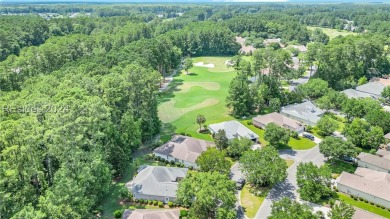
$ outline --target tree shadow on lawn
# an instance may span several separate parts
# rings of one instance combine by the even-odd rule
[[[159,94],[158,102],[161,103],[170,101],[171,99],[175,97],[174,91],[179,91],[178,86],[182,85],[184,80],[182,79],[175,79],[169,84],[167,89],[160,93]]]
[[[198,76],[198,74],[193,72],[191,72],[185,75],[192,76]]]
[[[170,140],[171,138],[175,133],[177,127],[169,123],[164,123],[163,122],[162,127],[161,133],[160,140],[165,143],[166,142]]]

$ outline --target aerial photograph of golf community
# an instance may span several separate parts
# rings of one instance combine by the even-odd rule
[[[256,0],[205,0],[143,1],[137,0],[99,1],[0,0],[0,125],[0,219],[66,219],[71,218],[174,219],[390,219],[390,2],[295,0],[260,2]]]

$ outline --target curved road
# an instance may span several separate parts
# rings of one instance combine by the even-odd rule
[[[297,190],[298,188],[296,179],[297,165],[302,162],[310,162],[310,161],[319,166],[325,163],[325,158],[319,151],[318,145],[311,149],[302,151],[294,150],[281,150],[279,153],[282,158],[287,158],[292,159],[296,162],[287,170],[288,174],[287,178],[284,182],[274,186],[271,190],[259,209],[255,217],[257,219],[266,219],[270,215],[271,211],[272,202],[280,199],[283,197],[289,197],[292,199],[297,199],[298,195]],[[317,138],[316,140],[317,144],[319,141]]]

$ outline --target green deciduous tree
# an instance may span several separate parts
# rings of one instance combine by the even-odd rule
[[[221,130],[217,130],[219,131],[213,135],[213,137],[216,147],[220,150],[226,149],[228,145],[228,139],[226,135],[226,133],[223,129],[219,129]]]
[[[236,201],[234,182],[228,179],[227,175],[222,175],[216,172],[202,172],[189,175],[180,182],[177,191],[177,201],[185,205],[190,206],[190,213],[191,218],[197,218],[201,219],[206,218],[221,218],[226,215],[228,219],[235,214],[234,206]]]
[[[229,145],[227,149],[227,152],[230,157],[237,158],[241,157],[242,154],[246,151],[250,150],[252,145],[253,145],[253,141],[247,138],[234,138],[236,139],[232,139],[229,143]]]
[[[304,96],[309,98],[314,99],[321,97],[326,94],[329,90],[328,86],[328,82],[325,81],[321,79],[315,78],[316,79],[311,79],[306,83],[298,86],[297,88]]]
[[[271,215],[267,218],[272,219],[294,219],[298,218],[303,219],[318,219],[319,217],[313,213],[309,205],[304,204],[300,204],[300,203],[294,200],[289,199],[291,198],[284,197],[279,201],[275,201],[272,206],[271,209]]]
[[[228,107],[232,110],[231,112],[234,117],[240,117],[249,115],[252,111],[253,97],[250,92],[249,83],[245,75],[239,74],[232,81],[229,87],[229,94],[227,97],[226,102]]]
[[[364,120],[357,118],[355,118],[352,122],[351,124],[347,124],[344,129],[343,132],[350,141],[354,144],[359,147],[371,149],[377,149],[380,145],[380,144],[384,142],[384,134],[382,128],[381,128],[377,126],[370,126],[370,124]]]
[[[333,119],[329,116],[323,116],[317,123],[317,128],[318,128],[320,132],[319,134],[326,136],[330,135],[335,131],[336,131],[339,126],[338,122]]]
[[[312,202],[319,202],[322,198],[326,198],[330,196],[331,192],[330,185],[331,187],[331,170],[325,165],[318,167],[311,162],[307,163],[300,163],[297,168],[297,181],[299,189],[300,197],[305,200]]]
[[[260,150],[250,150],[245,152],[240,159],[240,163],[244,174],[248,182],[253,184],[256,186],[271,186],[277,183],[281,182],[285,180],[287,176],[287,164],[283,159],[279,157],[278,151],[273,147],[266,147]]]
[[[188,73],[189,69],[191,69],[193,66],[193,62],[191,58],[189,57],[188,57],[184,59],[183,68],[186,72],[188,75],[189,71]]]
[[[266,125],[264,135],[264,139],[269,142],[269,144],[275,147],[279,146],[278,145],[278,143],[287,144],[289,140],[290,135],[289,131],[279,126],[274,123],[270,123]]]
[[[357,154],[356,153],[356,149],[352,143],[348,141],[344,141],[343,139],[334,137],[328,136],[319,144],[320,151],[325,157],[333,159],[339,159],[343,157],[352,157]]]
[[[338,204],[334,204],[331,210],[331,211],[328,212],[328,217],[329,215],[330,219],[352,219],[354,214],[356,210],[350,205],[345,203],[344,201],[340,201],[340,203]]]
[[[197,158],[196,163],[200,168],[201,171],[208,172],[218,172],[222,174],[226,174],[229,173],[230,169],[230,162],[224,158],[226,155],[224,151],[221,151],[213,147],[209,147],[206,151],[202,152],[200,156]]]

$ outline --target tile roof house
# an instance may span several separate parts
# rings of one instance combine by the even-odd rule
[[[216,133],[220,130],[224,130],[226,133],[226,137],[230,140],[236,138],[246,138],[250,139],[256,143],[259,137],[259,136],[243,125],[240,122],[233,120],[229,121],[220,123],[212,124],[209,125],[209,129],[213,135],[214,134]]]
[[[254,117],[252,120],[254,126],[264,129],[266,125],[270,123],[274,123],[282,127],[296,132],[301,133],[304,131],[304,125],[300,122],[291,118],[285,116],[276,112],[274,112],[268,114]]]
[[[357,156],[357,162],[359,167],[369,168],[370,169],[387,173],[390,173],[390,160],[382,157],[366,153],[362,152]]]
[[[352,215],[352,219],[386,219],[383,217],[378,215],[364,210],[359,208],[353,207],[355,208],[355,212],[353,216]]]
[[[126,209],[123,214],[122,219],[179,219],[180,217],[180,210],[178,209],[136,209],[134,210]]]
[[[354,174],[343,172],[336,181],[337,186],[338,190],[344,193],[360,197],[364,199],[387,208],[390,208],[390,174],[386,173],[365,168],[358,167]]]
[[[378,156],[383,158],[386,159],[390,160],[390,151],[386,150],[382,150],[380,149],[376,152],[376,156],[377,154]]]
[[[179,135],[175,135],[171,140],[159,147],[154,150],[154,155],[164,159],[168,161],[173,161],[182,163],[187,167],[191,166],[195,168],[198,168],[195,162],[202,152],[206,151],[208,147],[212,147],[214,144],[213,142],[207,141],[186,136]]]
[[[352,98],[374,98],[375,100],[376,96],[373,95],[368,93],[363,92],[353,89],[347,89],[340,92],[345,93],[347,97],[351,99]]]
[[[178,182],[186,176],[188,169],[186,168],[169,167],[155,166],[147,166],[139,172],[134,179],[126,184],[126,186],[133,195],[135,199],[157,200],[163,202],[174,201],[176,198],[176,191],[178,187]]]
[[[291,118],[295,119],[308,125],[314,126],[320,119],[320,117],[325,113],[321,109],[317,108],[312,102],[308,101],[302,103],[290,105],[283,107],[282,108],[280,112],[281,114]]]

